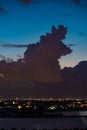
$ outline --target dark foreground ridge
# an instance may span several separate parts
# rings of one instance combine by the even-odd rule
[[[0,120],[0,122],[4,123],[4,125],[1,124],[0,127],[1,129],[0,130],[2,130],[3,127],[6,130],[24,130],[22,129],[27,130],[87,130],[87,123],[86,125],[87,119],[78,117],[69,118],[69,117],[64,118],[60,117],[61,118],[26,118],[28,119],[24,118],[10,118],[12,119],[8,118],[10,119],[6,118],[2,120],[4,121]]]

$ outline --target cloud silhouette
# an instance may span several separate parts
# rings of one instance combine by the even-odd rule
[[[87,61],[81,61],[80,63],[73,68],[73,73],[75,73],[78,80],[81,81],[87,82]]]
[[[47,82],[58,82],[62,80],[60,74],[59,75],[60,71],[60,67],[58,59],[62,57],[60,56],[66,55],[72,52],[72,50],[68,47],[65,45],[64,44],[62,41],[64,39],[67,32],[66,26],[65,28],[63,25],[60,25],[58,29],[54,26],[52,28],[51,33],[46,33],[46,35],[42,35],[40,38],[40,41],[38,43],[29,45],[27,50],[25,51],[24,56],[24,60],[28,65],[28,69],[30,69],[29,72],[31,72],[32,78],[34,81]]]
[[[2,46],[7,47],[27,47],[27,48],[24,54],[24,58],[22,60],[21,58],[16,62],[8,62],[10,61],[9,59],[5,61],[5,60],[1,59],[3,60],[0,62],[1,67],[1,71],[0,73],[3,73],[6,77],[7,79],[12,80],[16,79],[17,80],[21,79],[22,80],[28,80],[34,82],[50,83],[51,82],[58,82],[62,81],[61,75],[60,72],[60,67],[58,59],[62,58],[61,57],[61,56],[66,55],[72,52],[72,50],[63,43],[62,40],[64,39],[67,32],[67,28],[62,25],[61,25],[57,28],[54,26],[52,26],[52,29],[50,33],[46,33],[46,35],[42,35],[40,38],[40,41],[34,44],[24,45],[5,44]],[[11,74],[15,73],[14,74],[14,75]]]
[[[86,68],[87,64],[87,61],[82,61],[79,63],[74,67],[72,68],[71,66],[70,68],[66,67],[62,70],[62,76],[65,78],[62,78],[66,80],[64,81],[70,81],[68,82],[72,81],[76,81],[75,82],[77,81],[80,82],[80,83],[84,81],[84,83],[85,81],[87,86],[87,66]],[[76,87],[76,84],[75,85]]]

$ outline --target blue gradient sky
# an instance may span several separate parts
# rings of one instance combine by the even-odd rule
[[[74,44],[74,46],[70,46],[73,50],[72,54],[65,56],[60,59],[60,63],[62,67],[67,66],[75,66],[80,61],[87,60],[87,0],[81,0],[79,5],[78,4],[72,0],[32,0],[32,2],[28,5],[22,3],[17,0],[0,0],[0,6],[5,10],[0,12],[0,45],[9,43],[12,44],[30,44],[35,43],[40,40],[39,39],[40,35],[47,33],[45,32],[50,32],[52,24],[53,25],[57,26],[56,27],[60,24],[62,24],[68,28],[68,30],[65,41],[63,42],[67,45],[70,44]],[[17,55],[19,55],[23,57],[23,54],[26,49],[27,48],[7,48],[0,46],[0,55],[2,55],[16,59],[18,58]]]

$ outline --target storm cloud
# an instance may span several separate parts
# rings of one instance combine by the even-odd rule
[[[36,43],[32,44],[27,45],[29,46],[23,45],[16,45],[6,44],[2,46],[7,47],[27,47],[27,48],[24,54],[24,58],[22,60],[21,58],[16,62],[11,62],[11,63],[4,60],[3,59],[0,63],[1,69],[1,73],[5,75],[8,80],[20,80],[28,80],[34,82],[50,83],[55,82],[61,82],[62,80],[62,78],[60,72],[60,67],[61,69],[58,59],[60,59],[62,55],[63,56],[68,54],[72,52],[72,50],[63,43],[62,40],[65,39],[65,36],[67,32],[67,28],[62,25],[58,25],[60,26],[57,28],[54,26],[53,25],[50,33],[47,32],[45,35],[41,35],[40,37],[40,41]],[[14,76],[13,74],[14,71]]]
[[[67,28],[62,25],[61,25],[57,28],[54,26],[52,26],[52,28],[51,33],[46,33],[46,35],[42,35],[40,38],[40,41],[38,43],[29,45],[27,49],[24,54],[24,60],[28,65],[28,67],[30,70],[32,77],[35,81],[46,82],[60,82],[62,79],[60,75],[60,67],[58,59],[62,58],[61,57],[61,56],[66,55],[72,52],[72,50],[63,43],[62,40],[64,39],[67,32]]]

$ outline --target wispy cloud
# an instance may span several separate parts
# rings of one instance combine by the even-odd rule
[[[71,46],[75,46],[75,44],[68,44],[68,46],[73,47]]]
[[[10,47],[17,48],[21,48],[28,47],[28,45],[24,45],[12,44],[1,44],[0,46],[10,48]]]

